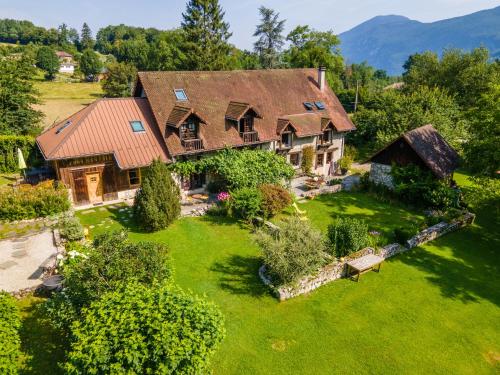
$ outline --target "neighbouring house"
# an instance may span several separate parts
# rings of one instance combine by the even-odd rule
[[[315,148],[314,172],[323,175],[333,174],[343,153],[345,134],[355,128],[334,93],[326,82],[324,69],[306,69],[196,72],[139,72],[132,98],[100,99],[44,132],[36,140],[44,157],[54,168],[58,178],[70,187],[75,205],[94,204],[133,196],[141,181],[141,169],[149,165],[153,159],[158,158],[167,163],[201,157],[226,147],[263,149],[283,155],[295,168],[299,169],[303,148],[309,145]],[[197,174],[178,180],[184,195],[203,191],[211,176]]]
[[[59,69],[59,71],[60,73],[73,74],[75,70],[75,65],[72,63],[61,63]]]
[[[73,74],[75,70],[75,65],[73,61],[73,55],[70,54],[64,51],[56,51],[56,54],[59,60],[60,64],[59,71],[60,73]]]
[[[390,188],[394,188],[391,172],[392,165],[403,166],[413,164],[431,172],[438,179],[452,179],[453,173],[458,166],[459,157],[457,153],[435,129],[432,125],[426,125],[407,132],[374,154],[368,161],[372,162],[370,174],[370,180],[376,183],[385,185]]]

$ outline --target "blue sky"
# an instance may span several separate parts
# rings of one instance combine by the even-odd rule
[[[251,48],[254,40],[252,36],[258,19],[258,7],[262,5],[273,8],[280,13],[282,18],[287,19],[286,26],[287,31],[299,24],[308,24],[319,30],[332,30],[337,33],[345,31],[368,19],[378,15],[397,14],[424,22],[431,22],[437,20],[459,16],[500,5],[500,0],[316,0],[312,1],[302,0],[219,0],[226,13],[226,20],[230,23],[233,34],[231,42],[241,48]],[[159,28],[163,29],[177,27],[181,20],[181,14],[185,8],[186,0],[0,0],[0,18],[28,19],[38,25],[49,27],[55,27],[63,22],[80,29],[83,22],[87,22],[95,33],[101,26],[123,23],[130,25]]]

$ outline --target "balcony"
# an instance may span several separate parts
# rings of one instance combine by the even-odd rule
[[[185,149],[186,152],[191,152],[201,150],[203,149],[203,141],[200,139],[188,139],[190,140],[184,139],[186,140],[182,140],[182,144]]]
[[[240,135],[242,138],[244,143],[251,143],[258,142],[259,140],[258,133],[255,131],[251,131],[249,132],[244,132],[240,133]]]

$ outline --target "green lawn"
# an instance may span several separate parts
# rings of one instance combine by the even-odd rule
[[[500,340],[500,279],[498,250],[500,246],[499,219],[486,212],[480,213],[474,226],[446,236],[430,244],[393,258],[385,262],[380,273],[368,273],[357,283],[344,279],[333,282],[310,293],[282,303],[278,302],[261,283],[257,275],[260,264],[259,251],[248,230],[232,220],[212,219],[208,217],[180,219],[166,230],[152,234],[138,233],[126,210],[97,211],[78,215],[86,226],[94,225],[93,234],[125,226],[133,239],[160,241],[168,244],[175,264],[177,282],[183,287],[205,296],[219,305],[225,316],[227,335],[213,362],[214,374],[316,374],[349,373],[420,374],[424,373],[461,374],[493,374],[499,372]],[[382,204],[367,196],[341,193],[307,202],[301,208],[306,209],[312,223],[323,229],[336,215],[347,214],[374,220],[376,228],[386,232],[396,225],[419,216],[401,208]]]

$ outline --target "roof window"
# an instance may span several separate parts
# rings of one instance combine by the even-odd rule
[[[318,110],[324,110],[325,108],[325,107],[324,103],[320,101],[316,101],[315,103],[315,107],[316,106]]]
[[[180,101],[187,101],[188,99],[188,98],[184,90],[185,89],[175,89],[174,92],[177,100]]]
[[[303,103],[305,107],[308,111],[312,111],[313,109],[313,104],[309,102],[305,102]]]
[[[145,130],[143,123],[140,121],[130,121],[131,129],[132,127],[133,132],[144,132]]]
[[[71,121],[67,121],[66,123],[61,126],[56,130],[56,134],[57,134],[61,133],[64,129],[71,125]]]

